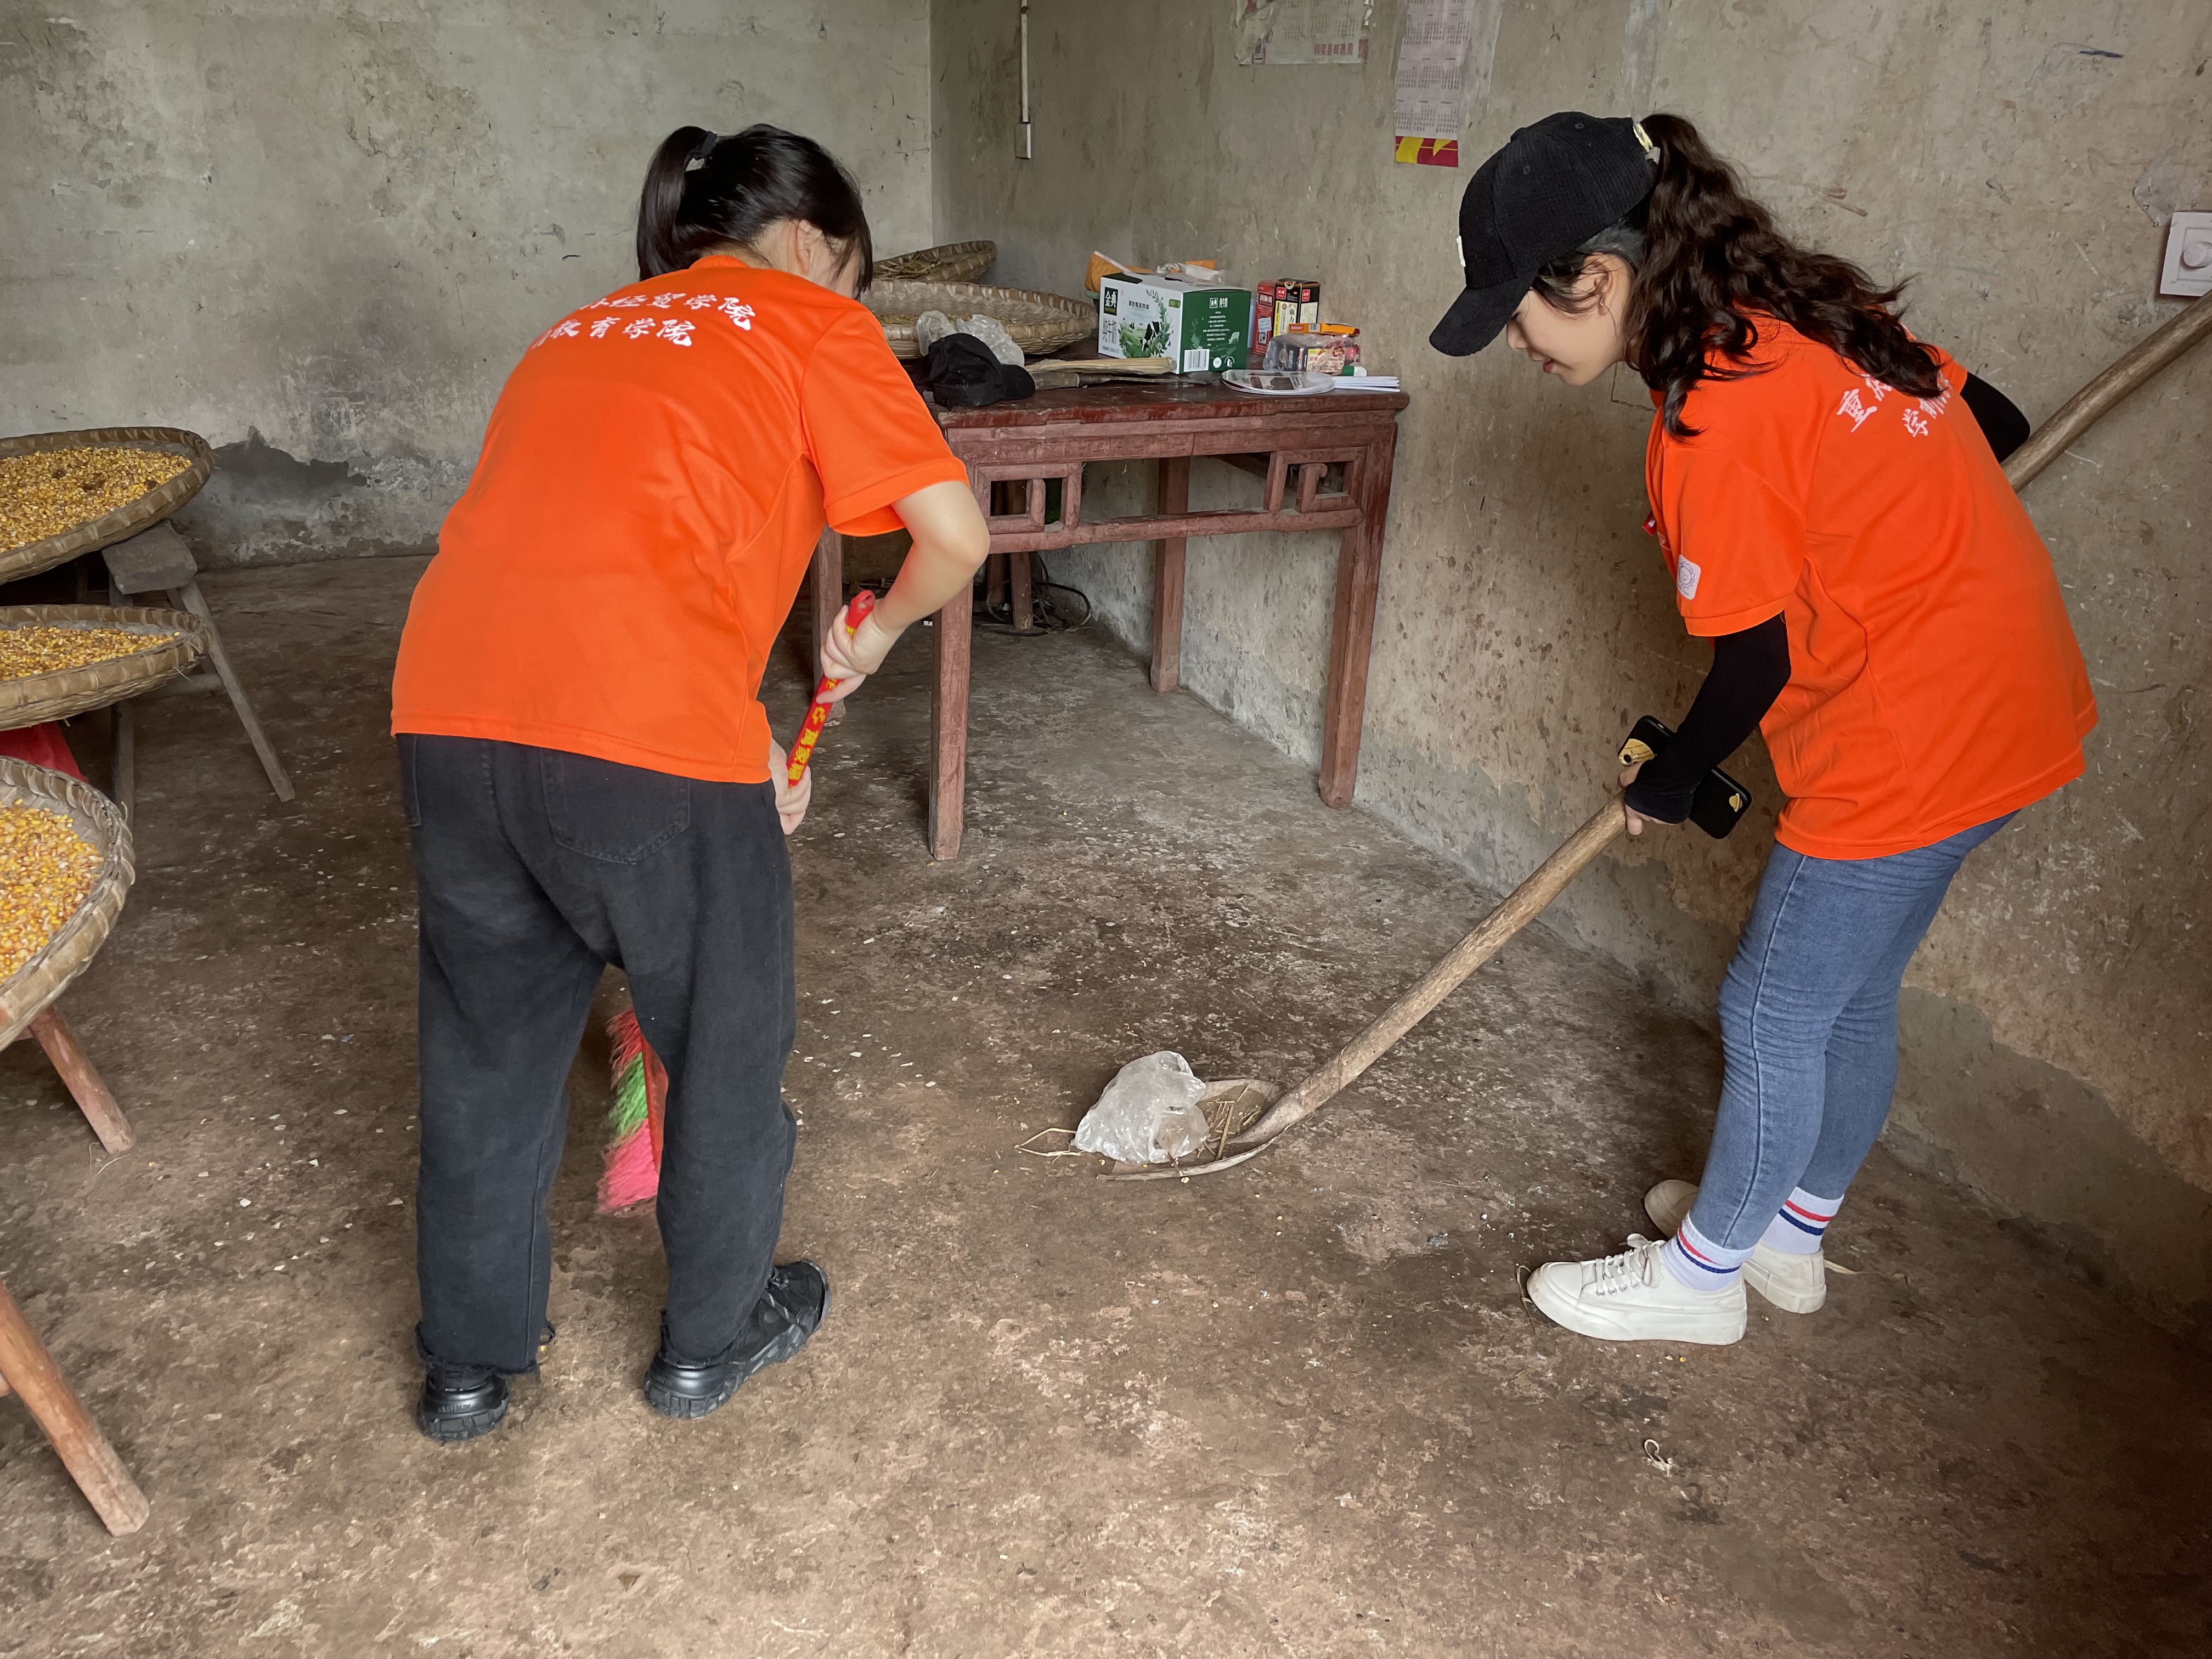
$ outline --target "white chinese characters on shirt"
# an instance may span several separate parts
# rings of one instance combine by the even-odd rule
[[[1871,394],[1872,403],[1869,404],[1859,386],[1846,389],[1835,413],[1850,420],[1852,432],[1856,433],[1876,412],[1894,389],[1869,376],[1862,376],[1863,387]],[[1921,438],[1929,434],[1932,418],[1942,416],[1950,404],[1954,395],[1946,386],[1936,398],[1900,398],[1902,424],[1911,435]]]
[[[694,343],[694,334],[702,320],[646,314],[626,320],[618,315],[597,318],[586,325],[580,313],[551,326],[533,343],[532,349],[562,338],[605,339],[611,336],[629,339],[651,339],[687,348]],[[666,313],[678,308],[693,313],[711,312],[724,318],[737,329],[750,331],[756,314],[753,307],[735,296],[706,294],[665,293],[653,295],[610,296],[581,308],[583,313],[596,311]]]

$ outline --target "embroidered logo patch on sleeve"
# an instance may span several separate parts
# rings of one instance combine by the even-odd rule
[[[1695,599],[1702,573],[1700,566],[1684,556],[1677,561],[1675,585],[1680,597],[1686,600]]]

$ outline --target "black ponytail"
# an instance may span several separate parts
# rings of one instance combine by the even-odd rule
[[[758,125],[722,137],[697,126],[679,127],[660,143],[649,165],[641,197],[636,242],[641,281],[685,268],[702,255],[723,246],[748,246],[778,222],[796,221],[814,225],[836,250],[857,263],[858,289],[866,289],[874,276],[872,237],[858,188],[852,177],[816,142],[769,125]]]
[[[1759,314],[1772,315],[1845,359],[1863,374],[1915,396],[1935,397],[1942,387],[1929,350],[1912,339],[1894,312],[1905,284],[1881,287],[1849,261],[1800,246],[1780,233],[1766,207],[1745,193],[1733,168],[1707,146],[1692,124],[1683,117],[1655,113],[1641,124],[1659,152],[1652,192],[1627,218],[1540,270],[1533,286],[1541,297],[1562,312],[1585,308],[1575,292],[1591,254],[1615,252],[1633,269],[1627,324],[1628,359],[1649,386],[1662,394],[1662,418],[1670,434],[1694,436],[1681,415],[1687,395],[1703,379],[1736,379],[1757,343]]]

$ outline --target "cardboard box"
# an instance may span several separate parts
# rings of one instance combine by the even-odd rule
[[[1255,295],[1243,288],[1204,286],[1153,276],[1107,276],[1101,280],[1099,355],[1130,358],[1164,356],[1174,362],[1177,373],[1188,374],[1249,367]]]

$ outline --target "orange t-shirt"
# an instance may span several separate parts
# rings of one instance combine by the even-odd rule
[[[802,278],[710,254],[684,270],[624,288],[555,324],[527,348],[497,401],[471,484],[442,524],[439,550],[414,592],[394,678],[393,732],[488,738],[549,747],[701,780],[757,783],[768,778],[769,724],[757,693],[765,665],[825,521],[850,534],[884,533],[900,524],[890,504],[919,489],[966,476],[868,310]]]
[[[1781,844],[1814,858],[1865,860],[1924,847],[2038,799],[2082,773],[2081,738],[2095,725],[2095,706],[2049,555],[1958,391],[1966,374],[1941,356],[1946,392],[1921,399],[1864,376],[1841,357],[1772,319],[1759,319],[1750,375],[1698,383],[1683,415],[1698,435],[1677,440],[1655,418],[1647,453],[1647,484],[1655,521],[1690,633],[1716,637],[1785,616],[1791,678],[1761,724],[1786,801],[1777,831]]]

